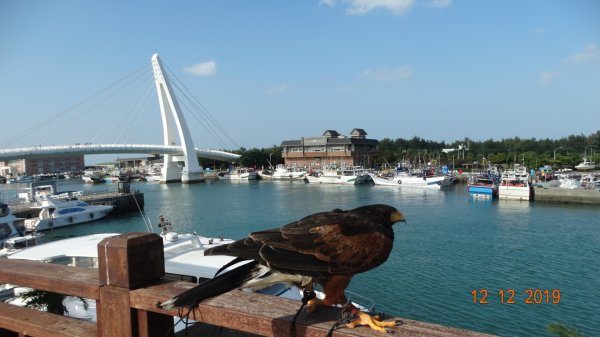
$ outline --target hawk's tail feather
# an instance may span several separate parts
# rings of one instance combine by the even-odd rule
[[[160,304],[159,307],[165,310],[184,307],[193,307],[205,300],[222,294],[232,290],[238,288],[248,281],[255,277],[260,265],[255,261],[251,261],[226,272],[219,274],[213,278],[209,279],[198,285]]]

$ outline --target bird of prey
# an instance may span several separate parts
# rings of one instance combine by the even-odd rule
[[[237,266],[198,285],[159,305],[164,309],[176,307],[194,307],[204,300],[237,288],[261,289],[277,283],[284,283],[297,286],[304,291],[307,311],[311,313],[319,306],[345,305],[356,318],[346,326],[368,325],[375,330],[386,332],[386,327],[394,326],[397,322],[383,322],[360,311],[346,299],[344,291],[355,274],[364,272],[374,268],[386,261],[392,249],[394,239],[393,224],[399,221],[405,222],[404,216],[394,207],[382,204],[377,204],[359,207],[345,212],[339,209],[313,214],[281,227],[251,233],[248,237],[230,244],[218,246],[205,251],[205,255],[224,255],[237,257],[221,269]],[[321,284],[325,297],[321,299],[314,297],[314,286]],[[240,261],[250,261],[244,264]]]

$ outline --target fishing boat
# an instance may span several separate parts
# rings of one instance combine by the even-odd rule
[[[519,200],[524,201],[529,201],[531,196],[531,187],[529,174],[525,166],[518,165],[512,170],[507,170],[502,173],[501,180],[498,190],[499,199]]]
[[[475,175],[470,177],[467,183],[467,186],[470,196],[476,199],[492,199],[498,197],[498,180],[492,176],[485,174],[487,175]]]
[[[41,209],[37,218],[25,219],[24,226],[26,231],[40,231],[83,223],[100,219],[109,214],[113,210],[113,205],[91,205],[78,199],[80,192],[67,191],[58,193],[44,195],[40,198],[41,204],[36,207]]]
[[[303,179],[307,173],[306,169],[297,167],[286,167],[282,164],[278,164],[274,170],[265,170],[258,172],[261,178],[270,179],[290,180],[297,179]]]
[[[453,182],[453,178],[448,175],[436,175],[434,171],[430,170],[423,171],[417,170],[410,171],[404,168],[399,168],[393,172],[381,175],[377,175],[370,173],[369,174],[375,185],[383,186],[406,187],[431,188],[438,188],[438,189],[450,186]]]
[[[305,181],[309,183],[326,184],[336,184],[353,185],[365,183],[370,179],[369,174],[361,167],[350,167],[348,168],[332,168],[324,170],[320,172],[313,172],[305,176]]]
[[[258,180],[258,173],[252,169],[248,168],[234,168],[230,167],[227,171],[218,173],[216,177],[220,180]]]

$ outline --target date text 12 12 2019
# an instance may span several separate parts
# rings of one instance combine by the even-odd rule
[[[472,301],[475,304],[481,304],[483,305],[495,303],[504,304],[512,304],[523,303],[529,305],[554,304],[559,304],[561,299],[561,292],[557,289],[526,289],[520,294],[525,296],[519,296],[517,290],[511,288],[505,289],[501,289],[495,292],[494,292],[484,288],[480,289],[475,289],[471,291]]]

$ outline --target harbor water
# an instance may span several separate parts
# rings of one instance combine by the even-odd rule
[[[375,270],[356,276],[349,287],[351,299],[366,306],[375,305],[375,310],[387,314],[505,336],[552,336],[544,330],[549,323],[561,323],[576,328],[585,336],[600,336],[600,208],[596,206],[563,205],[509,201],[471,200],[464,185],[457,185],[446,191],[375,186],[369,185],[353,186],[319,185],[285,181],[256,181],[236,182],[216,181],[191,185],[147,183],[133,183],[132,187],[144,192],[145,202],[144,216],[153,223],[152,231],[159,232],[156,225],[159,215],[164,215],[179,233],[194,232],[208,236],[222,235],[229,238],[240,238],[252,231],[284,225],[312,213],[337,208],[348,209],[367,204],[382,203],[393,205],[406,215],[407,223],[395,225],[395,239],[393,252],[387,262]],[[77,235],[105,232],[147,231],[141,213],[129,213],[109,217],[90,223],[54,230],[54,236]],[[63,184],[60,190],[95,189],[101,185]],[[3,187],[2,198],[11,193]]]

